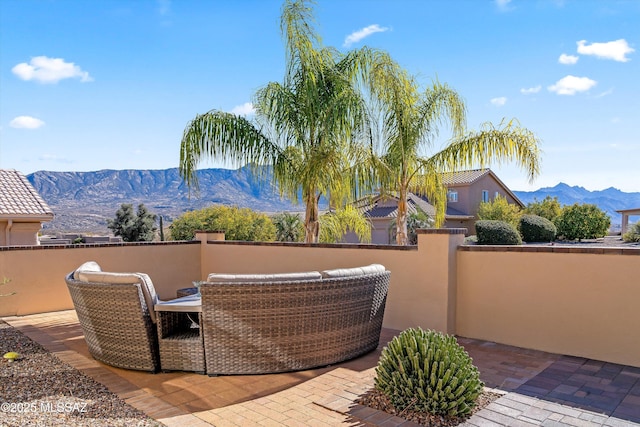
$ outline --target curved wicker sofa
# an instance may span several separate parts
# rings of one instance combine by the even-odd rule
[[[209,275],[208,281],[201,285],[202,305],[202,331],[204,338],[206,371],[209,375],[274,373],[308,369],[332,364],[354,358],[375,349],[379,341],[391,273],[382,266],[369,267],[306,273],[296,279],[296,274],[252,276],[248,275]]]
[[[154,288],[148,276],[142,273],[118,273],[102,272],[96,262],[87,262],[75,271],[68,274],[65,278],[90,354],[97,360],[116,367],[153,372],[157,372],[160,367],[155,313],[153,307],[157,300]]]

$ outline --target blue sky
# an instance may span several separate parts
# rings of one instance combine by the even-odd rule
[[[186,123],[196,115],[214,109],[247,113],[255,90],[271,81],[281,81],[284,73],[284,52],[279,30],[280,0],[209,1],[205,0],[1,0],[0,5],[0,167],[17,169],[26,174],[39,170],[86,171],[105,169],[164,169],[178,166],[180,139]],[[436,78],[457,90],[467,103],[468,129],[477,129],[484,123],[516,118],[542,140],[542,173],[531,186],[522,171],[510,165],[491,165],[501,179],[513,190],[531,190],[563,182],[593,190],[615,187],[625,191],[640,191],[640,0],[449,0],[318,0],[315,7],[317,29],[325,43],[345,51],[365,45],[386,50],[425,87]],[[443,129],[435,147],[445,144],[450,135]],[[204,162],[201,167],[234,167]]]

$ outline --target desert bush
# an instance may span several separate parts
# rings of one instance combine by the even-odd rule
[[[568,240],[577,240],[598,238],[606,235],[610,226],[610,219],[606,213],[593,204],[576,204],[564,207],[560,215],[555,222],[558,236]]]
[[[475,224],[477,239],[477,243],[481,245],[518,245],[522,244],[522,239],[516,228],[507,222],[494,220],[478,220]]]
[[[555,225],[549,219],[536,215],[525,214],[520,218],[519,229],[523,241],[528,242],[546,242],[553,241],[555,238],[557,230]]]
[[[552,197],[547,195],[542,201],[538,201],[537,199],[533,202],[528,203],[524,211],[525,214],[536,215],[547,219],[553,222],[562,212],[562,207],[559,202],[557,197]]]
[[[375,387],[387,396],[396,409],[402,410],[410,406],[414,409],[440,415],[463,416],[470,414],[484,385],[479,378],[479,373],[468,353],[457,342],[455,337],[434,331],[418,329],[406,329],[391,341],[383,350],[378,364],[376,368]]]
[[[188,212],[175,219],[169,228],[173,240],[190,240],[194,238],[196,231],[224,231],[226,240],[253,241],[274,241],[276,229],[270,218],[266,215],[247,208],[242,208],[226,206],[212,206]]]
[[[493,201],[480,203],[477,215],[480,220],[492,220],[503,221],[511,224],[514,228],[518,226],[519,219],[522,213],[520,209],[517,205],[508,203],[507,199],[504,197],[499,195],[492,200]]]
[[[626,242],[640,242],[640,222],[638,222],[638,223],[631,225],[629,229],[623,236],[623,240]]]
[[[153,241],[157,228],[155,225],[156,215],[148,211],[144,204],[139,204],[136,213],[134,213],[132,204],[121,204],[121,206],[116,212],[114,220],[107,220],[107,227],[112,230],[115,236],[120,236],[124,242]]]

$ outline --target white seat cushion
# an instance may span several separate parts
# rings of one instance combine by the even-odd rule
[[[349,268],[326,270],[322,271],[321,274],[323,278],[334,278],[347,277],[358,276],[368,274],[372,274],[386,271],[385,266],[378,264],[372,264],[370,265],[361,267]]]
[[[274,274],[225,274],[213,273],[209,274],[207,281],[212,283],[233,282],[290,282],[314,280],[321,280],[322,276],[319,272],[315,271],[311,272],[282,273]]]

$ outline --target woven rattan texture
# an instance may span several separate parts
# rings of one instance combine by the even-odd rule
[[[158,318],[158,334],[161,370],[166,371],[192,371],[201,373],[205,373],[204,346],[200,328],[192,328],[192,322],[201,323],[200,317],[200,313],[173,312],[167,311],[157,312]]]
[[[65,279],[91,355],[97,360],[116,367],[154,372],[160,368],[156,328],[150,319],[149,311],[142,293],[141,284],[111,284],[84,282],[74,280],[71,272]]]
[[[205,283],[201,287],[203,309],[202,318],[207,373],[211,375],[226,374],[255,374],[294,371],[329,365],[356,357],[376,348],[379,340],[390,277],[389,271],[361,276],[285,283],[274,282],[262,283]]]

